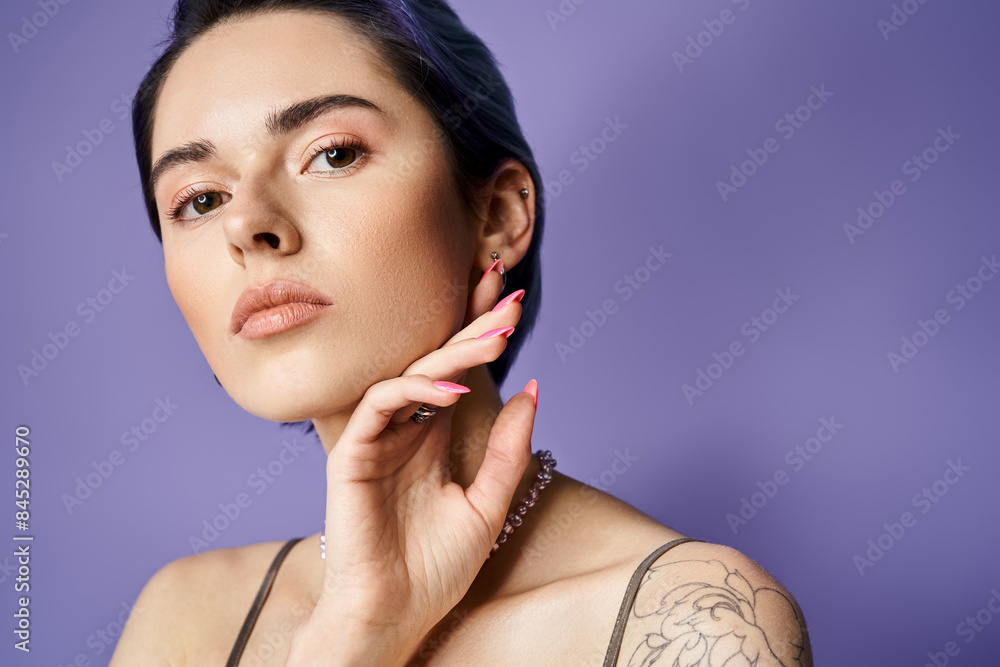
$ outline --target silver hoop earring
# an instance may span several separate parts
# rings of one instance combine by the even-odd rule
[[[501,291],[502,295],[506,287],[506,270],[501,266],[499,272],[503,280]],[[494,262],[499,259],[499,254],[494,250],[491,254],[491,258]]]

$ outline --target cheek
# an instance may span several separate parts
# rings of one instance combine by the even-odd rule
[[[376,289],[391,299],[413,298],[413,292],[444,290],[452,273],[465,277],[464,263],[469,262],[471,247],[456,192],[443,158],[426,147],[423,152],[425,168],[402,173],[405,157],[399,157],[372,170],[370,178],[358,179],[353,183],[350,202],[329,196],[325,206],[318,204],[319,198],[307,203],[310,209],[305,218],[326,221],[314,242],[322,247],[319,256],[336,257],[338,266],[331,266],[320,272],[339,277],[335,282],[350,281],[352,289],[367,292]],[[413,153],[400,149],[401,156]]]
[[[220,340],[226,331],[219,326],[224,326],[224,306],[213,288],[215,284],[205,268],[212,265],[207,258],[200,258],[189,252],[185,253],[165,251],[165,271],[167,283],[173,297],[187,324],[207,359],[212,362],[213,341]]]
[[[432,178],[404,182],[387,202],[392,203],[377,210],[371,218],[378,226],[367,231],[359,242],[365,246],[357,248],[357,256],[369,259],[358,270],[369,275],[369,280],[381,285],[386,300],[391,301],[402,311],[425,308],[428,301],[453,289],[456,278],[464,278],[467,271],[463,265],[469,261],[460,213],[450,202],[447,184]]]
[[[386,358],[410,361],[434,343],[446,340],[461,324],[466,302],[466,282],[471,251],[460,210],[452,199],[452,185],[437,174],[425,174],[378,185],[377,191],[355,193],[350,209],[334,214],[313,210],[314,219],[326,220],[322,255],[332,262],[321,271],[306,273],[311,276],[326,275],[335,287],[334,298],[339,298],[351,315],[345,318],[352,330],[350,337],[361,346],[377,347]]]

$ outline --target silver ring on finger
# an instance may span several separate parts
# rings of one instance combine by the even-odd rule
[[[427,406],[426,404],[422,404],[410,418],[412,420],[417,423],[421,423],[436,413],[436,410],[432,407]]]

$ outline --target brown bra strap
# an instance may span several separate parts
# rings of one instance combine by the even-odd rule
[[[292,538],[281,548],[273,560],[265,576],[261,586],[241,629],[235,644],[227,661],[226,667],[237,667],[238,663],[258,617],[261,609],[269,593],[278,570],[286,555],[294,545],[304,538]]]
[[[636,596],[642,578],[652,563],[666,551],[675,546],[687,542],[704,542],[693,538],[679,538],[661,546],[648,556],[638,567],[632,576],[619,611],[616,623],[604,662],[602,667],[614,667],[618,659],[621,643],[624,633],[627,617]]]

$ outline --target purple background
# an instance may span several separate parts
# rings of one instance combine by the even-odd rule
[[[549,186],[542,316],[502,392],[505,399],[535,376],[541,388],[534,447],[551,448],[563,473],[591,481],[684,534],[735,547],[760,562],[795,595],[807,616],[817,665],[923,665],[950,640],[959,644],[953,665],[998,664],[1000,617],[971,636],[957,627],[998,592],[997,336],[1000,280],[990,280],[959,310],[946,296],[1000,250],[996,223],[998,6],[985,2],[927,2],[886,40],[877,25],[894,11],[889,1],[729,2],[563,1],[567,20],[549,25],[557,0],[496,3],[455,0],[457,11],[496,53],[517,99],[519,116]],[[13,556],[0,556],[5,664],[68,665],[81,653],[95,665],[108,663],[111,646],[98,656],[97,631],[117,632],[116,617],[160,566],[192,552],[187,539],[244,490],[254,501],[211,545],[215,548],[310,534],[322,526],[325,486],[320,445],[241,410],[216,383],[166,286],[161,251],[144,217],[128,121],[120,113],[155,54],[170,1],[67,3],[16,52],[7,40],[3,63],[5,147],[0,247],[3,286],[3,430],[11,440],[18,424],[31,426],[32,646],[30,657],[12,650]],[[61,499],[121,445],[119,438],[168,398],[179,407],[71,514]],[[246,481],[295,436],[309,448],[258,496]],[[780,148],[724,202],[715,185],[771,136]],[[843,228],[897,178],[907,190],[853,243]],[[81,331],[26,385],[16,370],[72,320]],[[909,362],[894,370],[887,357],[940,308],[950,317]],[[736,19],[681,71],[672,57],[728,7]],[[916,523],[861,575],[854,560],[908,510]],[[107,117],[114,129],[61,181],[51,167]],[[726,518],[780,470],[789,480],[735,533]],[[689,403],[682,390],[736,340],[746,352]],[[754,343],[740,329],[770,306],[779,288],[800,297]],[[88,323],[77,305],[100,292],[122,266],[135,279]],[[797,471],[785,455],[815,435],[823,417],[845,426]],[[916,182],[903,164],[932,145],[939,127],[960,136]],[[673,256],[628,298],[614,287],[660,246]],[[806,102],[813,85],[833,94],[789,139],[775,122]],[[609,298],[617,309],[564,361],[556,350]],[[942,478],[950,460],[969,468],[937,503],[916,506],[912,497]],[[600,137],[607,117],[628,125],[581,171],[580,147]],[[0,8],[3,33],[18,32],[40,4],[18,0]],[[625,449],[640,460],[620,475],[605,472]],[[13,451],[0,458],[3,487],[13,488]],[[573,180],[560,191],[555,184],[564,169]]]

